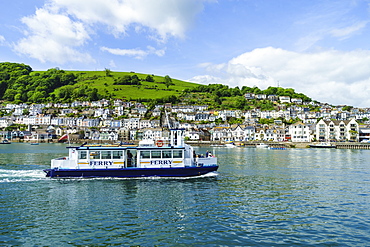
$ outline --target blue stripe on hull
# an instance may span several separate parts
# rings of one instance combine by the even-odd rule
[[[210,172],[217,171],[218,166],[206,166],[204,167],[196,167],[174,168],[134,168],[112,169],[86,169],[82,170],[70,169],[49,169],[43,170],[47,173],[46,176],[49,177],[112,177],[149,177],[153,176],[166,177],[184,177],[197,176],[206,174]]]

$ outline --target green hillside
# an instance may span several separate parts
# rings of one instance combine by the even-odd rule
[[[199,85],[197,84],[183,81],[175,79],[171,79],[173,85],[166,86],[164,77],[155,75],[145,74],[130,72],[111,72],[107,75],[106,71],[69,71],[67,72],[72,73],[77,77],[76,82],[73,86],[73,90],[83,87],[94,88],[98,90],[99,95],[104,98],[114,98],[131,100],[135,100],[142,99],[140,100],[158,99],[174,95],[178,96],[180,94],[186,89],[190,89]],[[114,84],[122,78],[129,76],[131,77],[136,75],[138,77],[140,85],[120,85]],[[67,85],[59,88],[54,91],[55,95],[58,95],[60,91],[72,85]],[[150,75],[154,80],[152,83],[145,80]],[[45,73],[41,71],[33,72],[34,73]]]
[[[162,102],[170,97],[176,98],[185,90],[189,90],[199,85],[170,78],[167,74],[165,77],[155,75],[130,72],[113,72],[108,69],[101,71],[67,71],[56,68],[49,69],[46,71],[33,71],[29,65],[14,63],[4,62],[0,64],[0,100],[7,102],[22,103],[69,102],[77,100],[85,100],[92,101],[102,99],[119,99],[147,101],[160,98]]]

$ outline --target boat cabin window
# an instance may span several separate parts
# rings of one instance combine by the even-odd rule
[[[159,159],[163,158],[164,159],[179,158],[183,158],[183,151],[181,150],[164,150],[162,151],[140,151],[140,158],[143,159],[148,159],[152,158]]]
[[[100,159],[100,151],[90,151],[90,159]]]
[[[111,151],[101,151],[101,159],[111,159]]]
[[[173,158],[183,158],[182,151],[183,150],[173,150]]]
[[[162,151],[162,157],[165,158],[172,158],[172,151]]]
[[[161,151],[151,151],[151,158],[161,158]]]
[[[150,159],[150,151],[141,151],[140,153],[140,157],[143,159]]]
[[[123,157],[123,151],[113,151],[113,159],[122,159]]]
[[[87,157],[87,151],[79,151],[79,157],[77,158],[82,159],[86,159]]]

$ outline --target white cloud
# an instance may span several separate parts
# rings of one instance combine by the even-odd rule
[[[83,45],[90,38],[82,23],[81,22],[73,21],[68,17],[62,14],[54,13],[50,10],[44,9],[38,9],[33,16],[22,18],[22,22],[27,25],[28,29],[25,33],[26,37],[18,41],[14,46],[15,51],[19,53],[24,54],[37,59],[43,62],[49,61],[63,64],[69,61],[76,62],[92,62],[93,60],[89,54],[80,52],[75,48]]]
[[[100,30],[117,37],[127,35],[131,31],[135,31],[145,35],[150,39],[164,42],[170,37],[183,38],[186,31],[192,23],[195,17],[203,8],[203,1],[195,0],[161,0],[155,1],[147,0],[49,0],[41,9],[37,9],[34,15],[22,18],[22,22],[27,26],[25,37],[17,42],[13,47],[16,52],[30,56],[44,62],[50,61],[58,63],[75,62],[94,62],[91,56],[82,50],[93,35],[99,35]],[[147,50],[109,49],[110,52],[142,58],[149,54],[164,55],[164,50],[157,50],[152,47]]]
[[[370,106],[370,101],[368,94],[370,87],[370,51],[364,50],[345,52],[333,50],[322,51],[313,53],[298,53],[270,47],[252,50],[230,60],[227,64],[215,65],[204,65],[208,75],[200,76],[190,79],[195,82],[206,83],[215,83],[215,76],[219,82],[233,86],[257,86],[262,89],[280,84],[284,88],[288,87],[293,88],[298,92],[302,92],[316,100],[333,104],[344,104],[358,106]]]
[[[1,35],[0,36],[0,45],[4,44],[5,42],[5,37]]]
[[[356,33],[365,28],[368,22],[366,21],[361,21],[363,22],[356,23],[353,25],[345,28],[337,29],[333,29],[331,32],[331,33],[334,37],[338,37],[344,39],[348,38],[349,37],[353,34]]]
[[[90,55],[86,53],[82,53],[68,46],[63,45],[59,43],[54,40],[38,36],[32,36],[28,38],[20,40],[15,48],[17,52],[25,54],[42,62],[51,62],[63,64],[69,62],[77,62],[82,63],[93,62],[94,60]]]
[[[135,49],[121,49],[115,48],[101,47],[102,52],[103,51],[106,51],[110,53],[115,55],[126,56],[131,56],[136,58],[137,59],[142,59],[147,56],[151,54],[153,54],[159,56],[163,56],[165,52],[164,50],[157,50],[154,48],[148,45],[147,50]]]
[[[68,14],[77,18],[87,24],[102,24],[107,26],[112,33],[116,35],[125,34],[131,26],[135,26],[137,31],[146,28],[153,32],[151,35],[157,36],[158,39],[165,40],[168,36],[183,37],[186,29],[191,25],[194,18],[203,8],[202,1],[196,0],[159,0],[155,1],[151,0],[81,0],[77,1],[73,0],[51,0],[52,5],[65,10]]]

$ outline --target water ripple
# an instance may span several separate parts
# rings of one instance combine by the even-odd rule
[[[0,225],[0,245],[9,246],[182,246],[325,246],[364,246],[369,242],[370,212],[368,206],[370,202],[370,169],[368,163],[370,152],[366,150],[326,150],[296,149],[281,151],[251,149],[247,148],[229,149],[211,149],[219,158],[220,168],[218,173],[208,176],[186,179],[165,178],[123,179],[53,179],[45,178],[42,169],[49,167],[50,159],[62,153],[64,146],[45,146],[43,155],[36,155],[31,158],[24,157],[25,150],[0,152]],[[31,153],[39,152],[28,146],[23,146]],[[198,152],[205,152],[205,149],[199,148]]]

